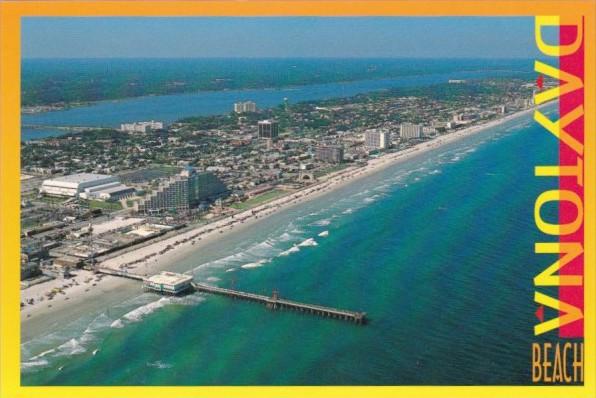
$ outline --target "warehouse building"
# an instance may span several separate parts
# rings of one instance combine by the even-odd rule
[[[84,199],[113,200],[117,200],[134,194],[134,189],[122,184],[117,177],[109,175],[86,173],[80,173],[44,180],[40,188],[40,193],[49,196],[74,197],[80,197]]]
[[[116,182],[119,180],[114,176],[108,175],[85,173],[78,173],[50,179],[44,180],[40,189],[40,193],[53,196],[76,197],[86,189]]]

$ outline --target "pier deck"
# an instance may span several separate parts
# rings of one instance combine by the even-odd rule
[[[246,292],[218,287],[195,282],[189,283],[196,291],[230,297],[236,299],[247,300],[264,304],[270,309],[286,309],[309,314],[353,322],[357,324],[365,324],[367,321],[366,313],[345,310],[317,305],[298,302],[280,298],[275,290],[272,296],[267,296]],[[95,271],[99,273],[131,279],[138,280],[145,282],[148,278],[142,275],[109,268],[99,268]]]
[[[143,281],[145,278],[145,276],[139,274],[131,273],[119,270],[117,270],[109,268],[97,268],[96,271],[98,273],[115,276],[131,279]]]
[[[229,297],[262,303],[271,309],[287,309],[310,314],[354,322],[358,324],[365,324],[367,320],[365,312],[357,312],[328,307],[298,302],[279,298],[275,292],[272,297],[229,289],[193,282],[192,285],[197,291],[227,296]]]

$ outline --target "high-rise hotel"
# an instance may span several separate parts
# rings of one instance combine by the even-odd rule
[[[369,148],[380,149],[386,149],[390,147],[391,143],[390,138],[390,133],[387,131],[374,129],[372,130],[367,130],[365,133],[365,146]]]
[[[256,112],[256,103],[252,101],[246,101],[244,102],[240,102],[234,103],[234,112],[237,113],[241,113]]]
[[[418,124],[406,123],[402,123],[400,126],[400,138],[405,140],[412,139],[416,139],[421,138],[422,134],[422,126]]]
[[[278,137],[279,133],[279,123],[275,120],[263,120],[258,122],[258,134],[259,138],[262,138],[274,140]]]
[[[227,188],[220,179],[210,172],[200,172],[191,167],[187,167],[180,174],[176,175],[165,181],[153,192],[136,204],[136,210],[141,213],[186,212],[204,202],[211,202],[226,195],[228,192]]]

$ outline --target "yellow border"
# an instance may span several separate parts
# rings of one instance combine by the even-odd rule
[[[545,398],[596,398],[595,348],[596,328],[595,320],[596,204],[595,178],[596,174],[595,83],[595,2],[567,0],[546,1],[524,0],[484,0],[480,1],[412,0],[304,1],[300,0],[240,1],[42,1],[0,1],[0,283],[0,398],[66,398],[70,397],[121,398],[234,397],[251,398],[306,397],[372,397]],[[542,386],[514,387],[414,387],[410,386],[396,387],[153,387],[20,387],[20,343],[19,278],[20,240],[19,220],[20,198],[20,18],[26,16],[399,16],[445,16],[450,15],[511,16],[558,15],[563,16],[585,16],[586,57],[585,80],[585,169],[587,174],[585,181],[585,383],[583,387]]]

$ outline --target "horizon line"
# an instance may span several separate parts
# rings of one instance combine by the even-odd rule
[[[183,56],[175,57],[158,57],[146,56],[132,57],[128,56],[102,57],[21,57],[21,60],[206,60],[229,59],[241,60],[244,59],[254,60],[259,59],[283,59],[287,60],[298,59],[334,59],[365,60],[369,59],[386,60],[411,59],[430,60],[439,59],[443,60],[448,59],[467,60],[513,60],[536,59],[536,57],[530,55],[526,57],[517,56],[501,57],[480,57],[458,56],[445,57],[423,56],[412,57],[404,56],[371,56],[367,57],[355,56],[295,56],[291,57],[283,56],[219,56],[187,57]]]

